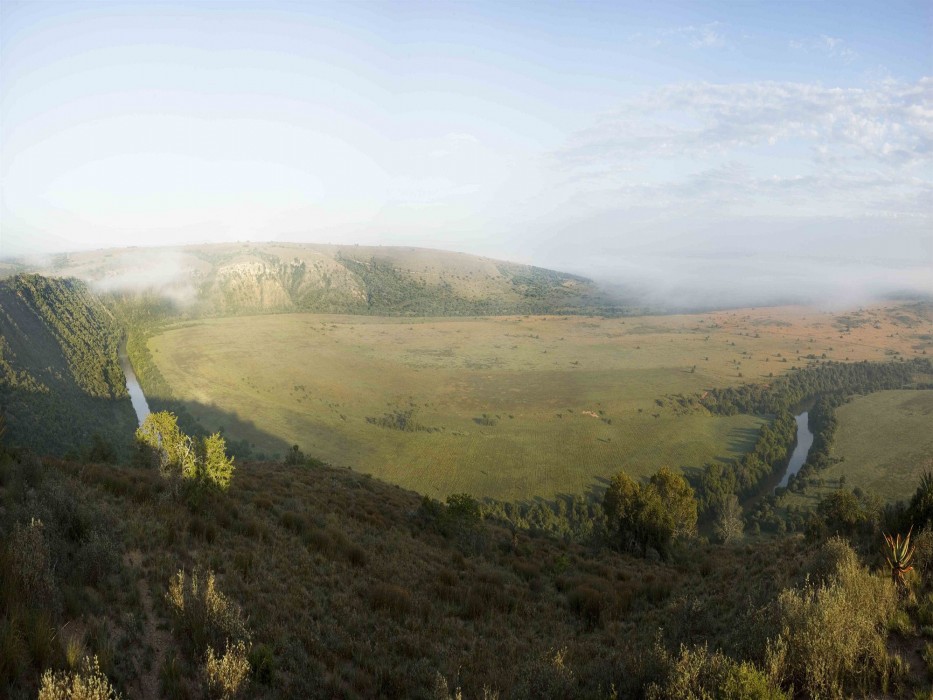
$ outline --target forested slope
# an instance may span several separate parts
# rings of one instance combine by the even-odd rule
[[[135,426],[135,418],[118,358],[120,332],[110,312],[82,281],[70,279],[50,279],[35,275],[19,275],[0,282],[0,410],[6,417],[9,442],[45,454],[62,454],[87,448],[96,433],[120,450],[129,443]]]

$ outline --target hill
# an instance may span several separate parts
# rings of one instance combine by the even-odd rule
[[[72,279],[51,279],[33,275],[19,275],[0,281],[0,412],[6,416],[10,441],[45,454],[58,454],[90,447],[95,433],[121,448],[127,445],[136,423],[118,358],[120,331],[110,312],[83,282]]]
[[[877,530],[860,539],[861,556],[841,539],[808,541],[801,537],[749,538],[727,546],[692,539],[658,562],[617,551],[614,537],[598,524],[586,544],[566,542],[484,517],[465,499],[451,499],[446,506],[349,470],[270,463],[240,464],[228,490],[178,496],[156,470],[51,460],[0,451],[0,686],[10,698],[35,697],[42,670],[78,670],[83,656],[97,656],[102,674],[126,697],[453,698],[508,698],[721,697],[785,698],[792,687],[802,696],[908,696],[927,691],[919,625],[933,613],[929,584],[933,538],[926,536],[914,562],[924,578],[912,580],[910,595],[897,598],[889,577],[866,568],[881,565]],[[218,676],[248,681],[248,693],[224,693],[210,682]],[[207,644],[230,662],[211,673]]]
[[[172,300],[186,315],[207,316],[289,311],[420,316],[450,316],[528,313],[564,313],[613,308],[613,303],[588,279],[565,273],[459,253],[418,248],[272,243],[243,243],[161,248],[132,248],[59,255],[38,270],[44,274],[79,277],[99,291],[154,291]]]

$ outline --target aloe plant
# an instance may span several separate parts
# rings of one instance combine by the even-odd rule
[[[911,562],[913,558],[915,549],[909,544],[912,532],[912,527],[902,540],[900,533],[894,537],[884,533],[886,545],[886,559],[891,570],[892,581],[901,589],[906,589],[905,575],[912,570]]]

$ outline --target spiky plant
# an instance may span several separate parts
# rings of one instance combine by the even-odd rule
[[[886,559],[891,571],[892,580],[898,588],[902,590],[906,589],[905,575],[912,570],[911,562],[914,555],[914,548],[909,544],[912,532],[912,527],[903,539],[899,533],[894,537],[884,533],[886,545]]]

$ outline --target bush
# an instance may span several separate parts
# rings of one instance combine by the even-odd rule
[[[275,674],[275,659],[272,648],[265,644],[258,644],[250,649],[248,658],[253,677],[256,681],[267,685],[271,685]]]
[[[662,649],[659,653],[663,672],[661,681],[650,684],[646,690],[646,697],[650,700],[704,700],[714,698],[724,700],[775,700],[787,698],[787,694],[774,684],[765,673],[749,662],[739,662],[717,651],[711,655],[705,646],[692,648],[682,646],[679,655],[675,657]]]
[[[137,445],[149,448],[159,465],[161,474],[170,479],[190,479],[199,484],[212,486],[224,490],[228,487],[234,470],[233,458],[227,456],[225,439],[217,433],[196,440],[182,432],[177,423],[177,417],[168,411],[150,414],[136,432]]]
[[[170,582],[167,599],[175,617],[178,636],[189,641],[194,649],[203,649],[207,646],[219,648],[230,640],[249,642],[250,634],[239,606],[217,589],[214,572],[203,573],[196,569],[189,578],[184,571],[178,571]]]
[[[113,688],[108,680],[100,670],[97,657],[89,658],[85,657],[78,672],[64,672],[54,673],[48,669],[43,675],[38,695],[38,700],[117,700],[121,697]]]
[[[53,613],[60,609],[60,595],[53,576],[50,549],[45,535],[44,526],[41,520],[32,519],[27,527],[17,523],[10,539],[8,552],[9,560],[9,573],[30,606],[41,608]]]
[[[223,656],[218,656],[210,646],[207,651],[204,668],[205,684],[209,697],[225,700],[230,700],[241,696],[249,683],[250,663],[247,656],[247,648],[245,643],[241,640],[231,644],[228,640]]]
[[[837,541],[832,545],[840,564],[822,585],[808,582],[802,589],[786,589],[778,596],[777,607],[781,630],[776,639],[769,643],[767,654],[769,667],[774,679],[810,697],[841,697],[848,693],[867,689],[877,682],[886,683],[889,675],[889,661],[886,648],[886,639],[888,624],[896,609],[896,591],[889,580],[872,575],[859,565],[854,553],[844,551],[844,546]]]
[[[385,610],[397,617],[401,617],[408,613],[412,606],[410,591],[397,585],[380,583],[375,586],[370,594],[370,601],[373,609],[378,609]]]

